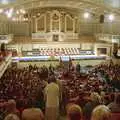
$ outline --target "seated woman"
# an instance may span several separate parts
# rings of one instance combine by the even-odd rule
[[[110,110],[107,106],[103,105],[100,105],[98,106],[94,109],[92,113],[91,120],[110,120],[111,118],[111,114]]]
[[[82,120],[83,116],[82,114],[82,110],[81,107],[75,104],[69,104],[67,107],[67,119],[70,120]]]

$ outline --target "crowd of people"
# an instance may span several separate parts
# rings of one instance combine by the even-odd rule
[[[110,64],[102,64],[98,66],[97,65],[96,71],[102,72],[100,73],[104,76],[108,83],[110,83],[116,88],[120,89],[120,76],[119,72],[120,70],[120,66],[117,64],[114,65],[112,61],[111,60]]]
[[[32,65],[23,68],[11,67],[8,68],[2,77],[0,81],[0,119],[11,120],[17,120],[21,119],[26,120],[44,120],[42,119],[51,120],[56,120],[60,118],[60,114],[67,115],[67,120],[109,120],[113,113],[120,113],[120,95],[118,83],[120,80],[120,74],[119,76],[120,67],[119,65],[115,65],[111,62],[109,65],[103,64],[94,67],[85,73],[81,73],[81,67],[79,64],[75,65],[70,61],[68,66],[64,66],[61,61],[60,65],[55,67],[51,65],[49,67],[45,66],[39,67],[36,65],[32,66]],[[116,82],[114,82],[117,81],[117,85]]]

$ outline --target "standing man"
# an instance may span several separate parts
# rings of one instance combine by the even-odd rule
[[[48,84],[45,89],[45,93],[46,107],[45,114],[46,120],[57,120],[59,113],[59,99],[60,95],[58,83],[57,85],[55,77],[56,76],[52,75],[49,77],[49,82],[48,80],[49,84]]]
[[[77,63],[76,68],[76,72],[80,73],[80,71],[81,67],[79,63]]]

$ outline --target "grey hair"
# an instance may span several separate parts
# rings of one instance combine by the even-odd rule
[[[20,119],[17,115],[13,114],[8,114],[5,118],[4,120],[20,120]]]

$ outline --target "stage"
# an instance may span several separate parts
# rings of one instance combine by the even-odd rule
[[[100,59],[104,59],[109,58],[107,56],[103,56],[89,55],[72,55],[70,56],[31,56],[17,57],[12,57],[12,60],[15,61],[57,61],[61,59],[63,61],[69,61],[70,59],[73,60],[91,60]]]

